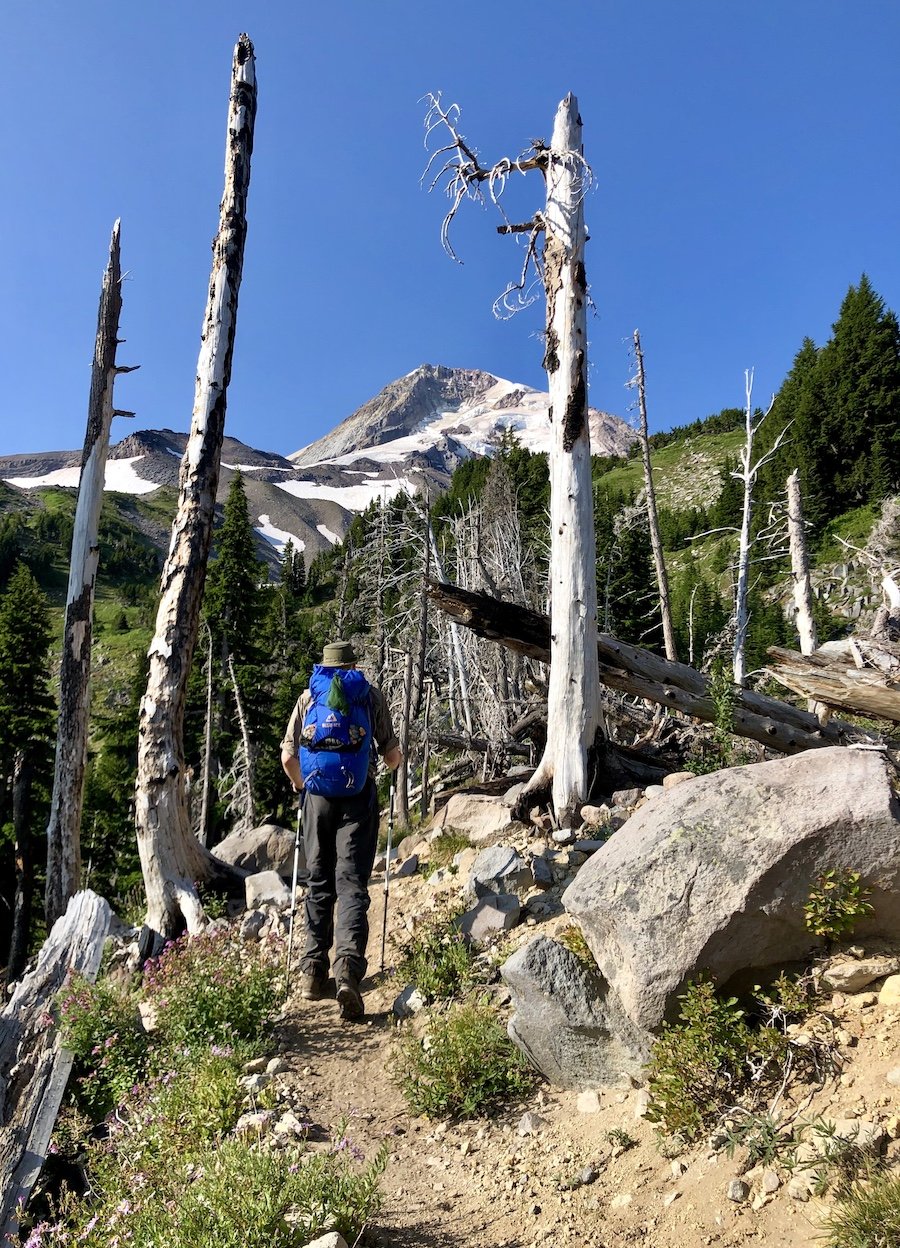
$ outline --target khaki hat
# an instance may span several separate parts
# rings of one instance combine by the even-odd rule
[[[324,645],[322,657],[322,666],[329,667],[334,667],[357,663],[357,656],[350,641],[338,640]]]

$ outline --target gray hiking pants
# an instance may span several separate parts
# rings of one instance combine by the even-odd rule
[[[334,943],[333,973],[337,980],[348,974],[360,982],[365,975],[367,964],[365,956],[369,929],[367,914],[370,902],[367,886],[375,857],[378,829],[377,793],[374,781],[370,778],[358,796],[334,799],[306,793],[303,812],[303,831],[308,880],[305,908],[307,933],[302,969],[305,974],[327,975],[330,949]]]

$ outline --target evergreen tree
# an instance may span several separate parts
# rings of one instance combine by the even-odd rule
[[[257,556],[255,534],[250,522],[246,496],[242,474],[237,470],[233,475],[224,509],[223,522],[215,537],[216,557],[209,570],[204,600],[205,611],[214,635],[226,653],[231,655],[236,663],[253,660],[260,621],[260,582],[265,578],[265,571]]]
[[[9,971],[11,978],[21,973],[27,953],[35,884],[37,850],[49,816],[49,789],[47,784],[52,762],[55,706],[49,688],[48,661],[51,633],[48,604],[31,571],[21,563],[16,568],[0,601],[0,823],[4,912],[13,914],[12,926],[2,936],[10,942]]]

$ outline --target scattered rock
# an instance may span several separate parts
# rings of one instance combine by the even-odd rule
[[[498,845],[483,849],[476,859],[468,880],[467,891],[478,899],[493,895],[526,893],[533,885],[532,872],[528,864],[511,846]]]
[[[631,1193],[620,1193],[613,1197],[610,1202],[610,1208],[615,1209],[622,1209],[628,1207],[631,1203],[633,1198]]]
[[[484,944],[499,932],[510,930],[519,922],[521,915],[521,904],[514,894],[499,894],[483,897],[458,920],[459,931],[474,944]]]
[[[256,1074],[265,1072],[268,1062],[267,1057],[260,1057],[249,1060],[242,1066],[242,1073],[247,1074]]]
[[[231,833],[215,846],[211,851],[215,857],[238,868],[253,874],[275,871],[287,881],[291,880],[296,839],[295,832],[274,824],[267,823],[251,830]],[[305,871],[306,865],[302,840],[299,849],[299,871]]]
[[[747,1182],[738,1178],[734,1178],[729,1183],[726,1193],[728,1199],[736,1203],[740,1203],[746,1200],[750,1192],[750,1188]]]
[[[392,1012],[398,1019],[402,1020],[412,1016],[424,1008],[426,1002],[422,993],[413,983],[406,986],[403,990],[395,999],[392,1005]]]
[[[634,1117],[640,1119],[645,1117],[649,1108],[650,1100],[650,1094],[649,1090],[645,1088],[641,1088],[635,1093],[634,1104]]]
[[[666,1195],[663,1200],[663,1206],[667,1208],[671,1206],[676,1200],[680,1198],[681,1194],[679,1191],[673,1191]]]
[[[248,876],[245,880],[245,893],[247,908],[251,910],[268,905],[279,907],[289,907],[291,900],[290,890],[277,871],[264,871]]]
[[[587,1165],[581,1170],[578,1177],[581,1185],[589,1185],[595,1182],[599,1176],[599,1171],[591,1165]]]
[[[452,795],[447,803],[435,816],[431,824],[431,829],[436,831],[453,829],[466,834],[475,845],[509,834],[516,825],[511,818],[509,808],[502,802],[488,795],[459,792]]]
[[[873,958],[861,960],[837,960],[828,966],[822,976],[822,983],[825,988],[838,992],[855,993],[860,991],[876,980],[892,974],[900,968],[900,958]]]
[[[274,1134],[285,1137],[301,1137],[305,1136],[307,1129],[294,1112],[289,1110],[284,1113],[275,1124],[273,1128]]]
[[[788,1183],[787,1191],[790,1198],[799,1202],[807,1202],[813,1190],[813,1180],[807,1175],[795,1175]]]
[[[662,787],[665,792],[683,783],[694,779],[695,777],[693,773],[686,771],[681,771],[668,774],[664,777]]]
[[[626,810],[635,808],[642,799],[644,795],[643,790],[639,788],[631,788],[629,789],[617,791],[612,794],[611,803],[613,807],[621,808]]]
[[[532,1111],[528,1111],[522,1115],[517,1127],[517,1133],[521,1136],[528,1136],[537,1135],[547,1124],[547,1120],[537,1113]]]
[[[878,1001],[881,1006],[895,1006],[900,1005],[900,975],[896,974],[892,974],[885,981],[878,996]]]
[[[665,791],[663,785],[652,784],[645,787],[644,794],[645,799],[650,800],[662,795]]]
[[[288,1062],[280,1057],[273,1057],[267,1063],[265,1067],[265,1073],[272,1077],[279,1074],[283,1074],[288,1072],[290,1068]]]
[[[567,845],[573,843],[576,838],[575,830],[568,828],[557,828],[552,831],[552,839],[555,844],[562,845]]]
[[[254,1095],[260,1092],[270,1084],[271,1078],[267,1073],[261,1072],[240,1077],[238,1080],[239,1085],[243,1087],[247,1093]]]
[[[763,1173],[761,1181],[761,1189],[764,1194],[771,1195],[778,1191],[781,1185],[781,1179],[777,1172],[769,1168]]]
[[[393,877],[396,879],[408,878],[416,874],[419,864],[419,855],[414,853],[401,862],[400,866],[393,872]]]
[[[579,1093],[576,1104],[578,1112],[583,1114],[596,1113],[600,1111],[601,1107],[600,1096],[596,1090],[587,1090]]]
[[[272,1110],[264,1110],[244,1114],[239,1118],[233,1130],[233,1134],[240,1136],[251,1134],[261,1134],[268,1126],[274,1115]]]
[[[687,1164],[682,1160],[676,1159],[671,1161],[670,1166],[670,1170],[673,1178],[678,1179],[687,1171]]]
[[[553,877],[550,865],[545,858],[541,856],[531,858],[530,864],[533,885],[540,889],[547,889],[551,887],[553,883]]]
[[[315,1239],[307,1244],[304,1248],[348,1248],[347,1241],[337,1232],[328,1232],[328,1233]]]
[[[900,1088],[900,1066],[893,1068],[886,1074],[886,1081],[891,1087]]]
[[[421,834],[416,832],[406,836],[401,840],[397,846],[397,856],[401,861],[406,859],[414,854],[420,854],[426,851],[428,847],[428,841]]]
[[[144,1031],[149,1034],[157,1029],[158,1023],[158,1012],[156,1007],[152,1002],[146,1001],[139,1001],[137,1008],[141,1025]]]
[[[242,940],[249,941],[257,939],[266,923],[269,916],[261,909],[250,910],[244,917],[240,926],[240,936]]]
[[[612,812],[609,806],[604,804],[599,806],[593,805],[586,805],[581,808],[580,814],[583,822],[591,827],[599,827],[608,823]]]

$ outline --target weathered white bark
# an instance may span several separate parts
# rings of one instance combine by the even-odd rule
[[[198,838],[201,844],[207,846],[209,837],[209,813],[211,789],[213,692],[213,638],[208,623],[206,627],[207,639],[207,677],[203,764],[201,780],[201,802],[198,831]]]
[[[633,336],[637,367],[637,384],[639,405],[640,437],[644,474],[646,503],[652,551],[659,595],[665,654],[668,660],[676,661],[677,657],[669,594],[668,580],[659,528],[658,514],[650,455],[646,399],[644,363],[639,330],[635,329]]]
[[[238,805],[241,812],[240,829],[253,827],[255,823],[254,774],[254,761],[249,724],[245,711],[232,657],[229,653],[227,663],[232,686],[241,737],[241,750],[243,765],[238,764],[238,772],[237,783],[240,793]]]
[[[457,624],[450,622],[450,638],[452,665],[448,662],[448,667],[457,677],[464,724],[467,734],[471,737],[473,730],[468,677],[463,649]],[[443,568],[433,528],[429,521],[427,525],[430,555],[434,568],[434,574],[438,580],[443,580],[444,576]],[[451,709],[452,707],[452,689],[451,691]]]
[[[148,686],[140,707],[136,816],[139,849],[148,901],[146,927],[156,940],[173,935],[185,921],[191,932],[200,929],[203,915],[195,883],[221,873],[221,866],[191,833],[185,790],[183,722],[187,682],[196,638],[212,530],[246,232],[246,208],[256,106],[255,61],[251,39],[241,34],[234,52],[226,147],[225,180],[198,365],[191,429],[181,466],[179,503],[164,571],[155,634],[150,647]]]
[[[799,472],[795,469],[788,478],[786,483],[788,508],[787,519],[795,609],[796,613],[795,620],[799,635],[801,654],[810,655],[818,648],[817,633],[812,611],[812,590],[803,516]]]
[[[48,1020],[56,995],[69,976],[80,975],[92,981],[97,974],[111,917],[108,902],[88,890],[71,898],[64,916],[57,920],[40,952],[35,969],[20,982],[0,1015],[0,1242],[18,1242],[18,1221],[47,1153],[50,1139],[72,1064],[72,1054],[60,1048],[59,1032]]]
[[[111,422],[114,414],[113,395],[119,320],[121,311],[120,224],[118,219],[113,226],[108,260],[101,291],[88,412],[73,532],[60,673],[60,704],[51,810],[47,831],[47,875],[45,905],[48,927],[64,912],[69,899],[79,888],[81,871],[80,830],[87,751],[94,588],[99,556],[98,534]]]
[[[597,630],[596,558],[587,401],[586,281],[584,263],[585,230],[583,208],[586,169],[582,156],[582,125],[575,96],[569,94],[558,106],[546,169],[545,251],[544,256],[547,337],[544,363],[549,383],[552,429],[550,454],[551,598],[551,647],[546,748],[528,790],[533,792],[551,786],[555,818],[561,827],[574,824],[590,789],[589,758],[600,730]]]

